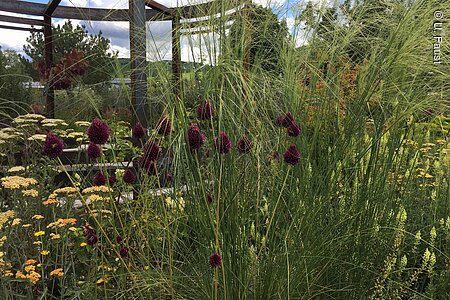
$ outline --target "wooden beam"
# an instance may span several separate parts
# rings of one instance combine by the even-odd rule
[[[48,15],[44,15],[44,54],[46,67],[48,71],[52,68],[53,64],[53,51],[52,28],[52,18]],[[54,89],[51,83],[51,78],[47,78],[47,82],[45,91],[46,113],[47,118],[54,118],[55,114],[54,95]]]
[[[146,6],[147,6],[162,13],[167,16],[172,16],[173,12],[173,8],[169,8],[155,1],[151,0],[145,0],[145,2]]]
[[[36,32],[40,32],[44,31],[42,29],[32,28],[31,27],[29,28],[13,26],[4,25],[0,25],[0,28],[3,29],[15,30],[20,31]]]
[[[131,82],[131,89],[133,109],[134,110],[133,119],[134,123],[139,121],[143,127],[148,127],[148,114],[147,91],[147,71],[146,48],[146,35],[145,6],[145,0],[129,0],[130,38],[130,60],[131,72],[130,76]]]
[[[128,9],[111,9],[89,8],[83,8],[63,6],[58,6],[51,16],[55,18],[100,21],[129,21]],[[46,4],[24,1],[8,1],[0,0],[0,11],[39,16],[43,16],[43,13],[47,6]],[[156,21],[169,20],[172,18],[154,10],[150,9],[145,11],[146,21]]]
[[[62,0],[49,0],[49,1],[45,8],[43,12],[43,15],[52,16],[54,12],[59,5],[61,1]]]
[[[172,24],[172,74],[173,78],[174,92],[175,100],[178,101],[181,99],[181,64],[180,41],[180,17],[176,10],[173,15]]]
[[[43,20],[32,19],[19,17],[8,16],[4,15],[0,15],[0,21],[3,22],[13,23],[27,25],[39,26],[43,26]]]

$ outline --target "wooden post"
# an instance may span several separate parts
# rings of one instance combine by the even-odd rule
[[[181,64],[180,41],[180,17],[178,11],[174,8],[172,18],[172,68],[173,78],[174,90],[175,100],[181,100]]]
[[[53,52],[52,29],[52,23],[51,25],[52,18],[48,15],[44,15],[44,41],[45,45],[44,52],[46,68],[49,73],[52,67],[53,63]],[[48,118],[55,118],[54,89],[50,80],[52,78],[48,78],[47,83],[47,87],[45,93],[46,110],[46,114]]]
[[[134,123],[138,121],[142,124],[143,127],[148,127],[147,86],[147,71],[146,48],[146,21],[145,0],[129,0],[130,35],[130,59],[131,75],[130,73],[131,85],[132,103],[134,112],[133,117]]]

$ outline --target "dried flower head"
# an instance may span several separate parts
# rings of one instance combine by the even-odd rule
[[[140,122],[137,122],[132,129],[132,137],[138,139],[144,138],[147,132],[147,129],[142,126]]]
[[[219,253],[215,252],[209,257],[209,263],[212,268],[217,268],[221,266],[222,260],[222,259]]]
[[[127,169],[124,173],[123,175],[123,179],[125,183],[130,184],[134,184],[136,180],[136,176],[134,171],[132,169]]]
[[[222,131],[221,131],[218,137],[215,138],[215,144],[217,151],[221,154],[225,154],[229,153],[230,150],[232,145],[230,140],[226,133]]]
[[[96,234],[91,232],[87,235],[86,236],[86,243],[90,246],[94,246],[98,241],[98,236]]]
[[[296,145],[295,144],[291,144],[284,154],[284,158],[285,162],[291,165],[295,165],[299,162],[300,158],[300,153],[298,150]]]
[[[56,136],[56,135],[51,132],[48,132],[48,133],[42,147],[42,150],[43,154],[51,158],[55,158],[60,156],[63,153],[64,145],[63,141]]]
[[[119,253],[122,258],[125,258],[129,256],[129,249],[125,247],[121,248]]]
[[[110,129],[106,123],[98,118],[94,118],[90,126],[87,130],[87,134],[90,141],[91,142],[97,144],[105,144],[107,141],[109,137],[110,131]]]
[[[88,146],[87,149],[87,154],[90,159],[96,159],[100,157],[102,152],[100,146],[96,144],[91,142]]]
[[[171,123],[167,116],[163,116],[158,122],[156,125],[156,127],[158,134],[165,136],[169,136],[171,134],[172,128]]]
[[[204,144],[205,140],[205,136],[201,131],[197,124],[196,123],[192,123],[188,129],[187,134],[188,143],[191,150],[196,150],[198,149]]]
[[[242,154],[250,152],[253,146],[252,142],[250,140],[247,136],[244,135],[237,143],[237,148],[238,152]]]
[[[93,184],[96,186],[101,186],[106,184],[106,178],[104,174],[100,172],[98,172],[94,175],[93,180]]]
[[[293,120],[287,129],[287,132],[289,136],[293,137],[297,137],[301,132],[301,130],[297,123],[294,121]]]
[[[206,100],[204,101],[198,105],[197,109],[197,113],[198,119],[203,120],[210,120],[214,115],[214,110],[211,104],[208,100]]]

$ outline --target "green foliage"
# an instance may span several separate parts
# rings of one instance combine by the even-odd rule
[[[7,115],[15,116],[28,111],[27,105],[30,105],[32,101],[32,94],[31,89],[24,84],[31,79],[25,71],[26,68],[22,57],[14,51],[10,50],[2,51],[0,47],[0,120]]]
[[[114,77],[115,64],[114,60],[118,54],[111,51],[109,39],[103,37],[101,32],[97,35],[89,35],[85,27],[80,25],[74,26],[71,21],[67,21],[63,25],[59,25],[53,28],[54,61],[59,61],[64,54],[70,53],[74,48],[83,51],[86,56],[85,58],[89,64],[87,68],[86,73],[82,78],[82,82],[86,84],[108,83],[110,79]],[[28,44],[24,46],[24,52],[31,58],[34,63],[44,60],[44,35],[40,32],[32,32],[30,37],[27,38]]]
[[[275,73],[280,73],[282,69],[281,62],[282,54],[289,46],[288,39],[289,35],[287,26],[285,21],[279,21],[277,15],[274,14],[270,8],[265,8],[259,5],[252,5],[247,6],[237,17],[230,30],[230,47],[237,59],[245,60],[246,53],[248,50],[248,58],[250,65],[257,66],[266,71],[271,71]]]

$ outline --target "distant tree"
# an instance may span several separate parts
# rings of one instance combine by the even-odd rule
[[[70,53],[75,49],[84,52],[88,67],[82,78],[82,82],[86,84],[93,84],[107,82],[114,76],[114,59],[118,54],[112,52],[110,42],[107,38],[103,37],[101,32],[97,35],[88,34],[85,26],[73,26],[70,20],[63,24],[53,28],[54,60],[56,62],[60,61],[64,56]],[[28,44],[24,46],[24,51],[31,59],[33,63],[38,63],[44,61],[44,37],[42,32],[33,32],[27,39]]]
[[[277,15],[274,14],[270,8],[265,8],[259,5],[252,4],[246,7],[247,11],[237,17],[230,30],[230,42],[231,48],[239,57],[245,57],[244,49],[249,49],[250,53],[250,65],[259,64],[264,70],[269,71],[280,72],[282,69],[280,62],[282,56],[282,52],[287,43],[289,35],[287,25],[285,20],[279,21]],[[249,39],[245,40],[245,30],[249,31]],[[244,45],[249,42],[251,45]]]
[[[19,112],[23,113],[28,105],[32,102],[32,95],[31,90],[24,84],[32,79],[25,73],[25,67],[21,60],[21,56],[16,52],[12,50],[6,50],[2,51],[0,46],[0,103],[2,108],[0,110],[10,115],[14,115]],[[6,110],[10,109],[10,111]]]

